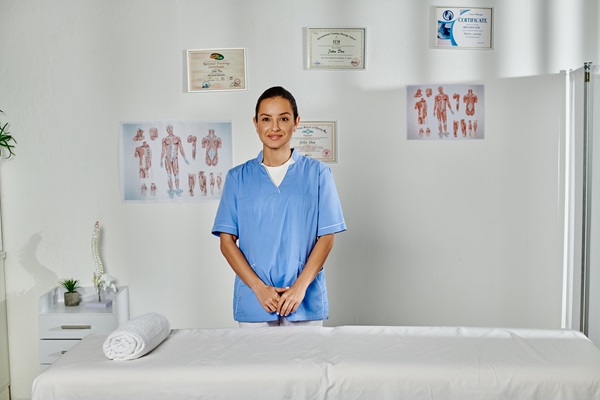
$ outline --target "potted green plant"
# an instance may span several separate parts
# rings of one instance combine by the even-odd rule
[[[78,306],[80,301],[80,294],[75,290],[80,287],[79,285],[79,280],[71,279],[66,279],[58,283],[67,291],[64,294],[64,302],[65,306]]]
[[[16,141],[12,136],[8,130],[9,124],[5,122],[3,125],[0,121],[0,157],[3,156],[6,158],[9,158],[14,155],[13,148],[15,147]],[[0,114],[4,111],[0,110]],[[3,154],[3,148],[5,151]],[[8,152],[8,155],[5,154]]]

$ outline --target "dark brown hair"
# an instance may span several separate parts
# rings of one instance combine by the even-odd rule
[[[280,86],[276,86],[268,89],[264,91],[257,101],[255,111],[255,119],[258,119],[258,112],[260,105],[263,100],[271,98],[280,97],[285,99],[289,101],[293,111],[294,120],[298,119],[298,110],[295,98],[291,93],[284,88]]]

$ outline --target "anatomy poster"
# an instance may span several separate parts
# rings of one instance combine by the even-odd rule
[[[407,85],[407,138],[417,140],[468,140],[485,139],[485,108],[484,85],[455,85]]]
[[[208,122],[204,121],[165,120],[161,121],[126,122],[121,124],[121,174],[123,202],[201,202],[220,198],[226,174],[233,164],[232,155],[232,127],[229,121]]]

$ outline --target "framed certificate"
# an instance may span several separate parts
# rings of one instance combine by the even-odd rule
[[[447,7],[435,7],[435,39],[434,47],[438,48],[463,49],[492,49],[492,8]]]
[[[296,149],[302,154],[320,160],[324,162],[333,163],[337,162],[336,121],[301,121],[293,135],[290,143],[291,147]]]
[[[187,50],[187,56],[188,82],[188,92],[199,92],[233,90],[246,90],[246,72],[245,49],[241,48],[223,49]]]
[[[307,69],[330,69],[361,70],[365,69],[365,28],[307,28]]]

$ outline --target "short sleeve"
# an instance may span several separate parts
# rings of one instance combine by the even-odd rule
[[[346,230],[346,226],[333,176],[330,168],[325,166],[321,171],[319,175],[319,210],[318,221],[317,236],[321,236],[334,233],[338,233]]]
[[[226,177],[224,187],[217,212],[212,230],[213,235],[218,236],[222,233],[228,233],[239,237],[237,210],[237,181],[230,170]]]

